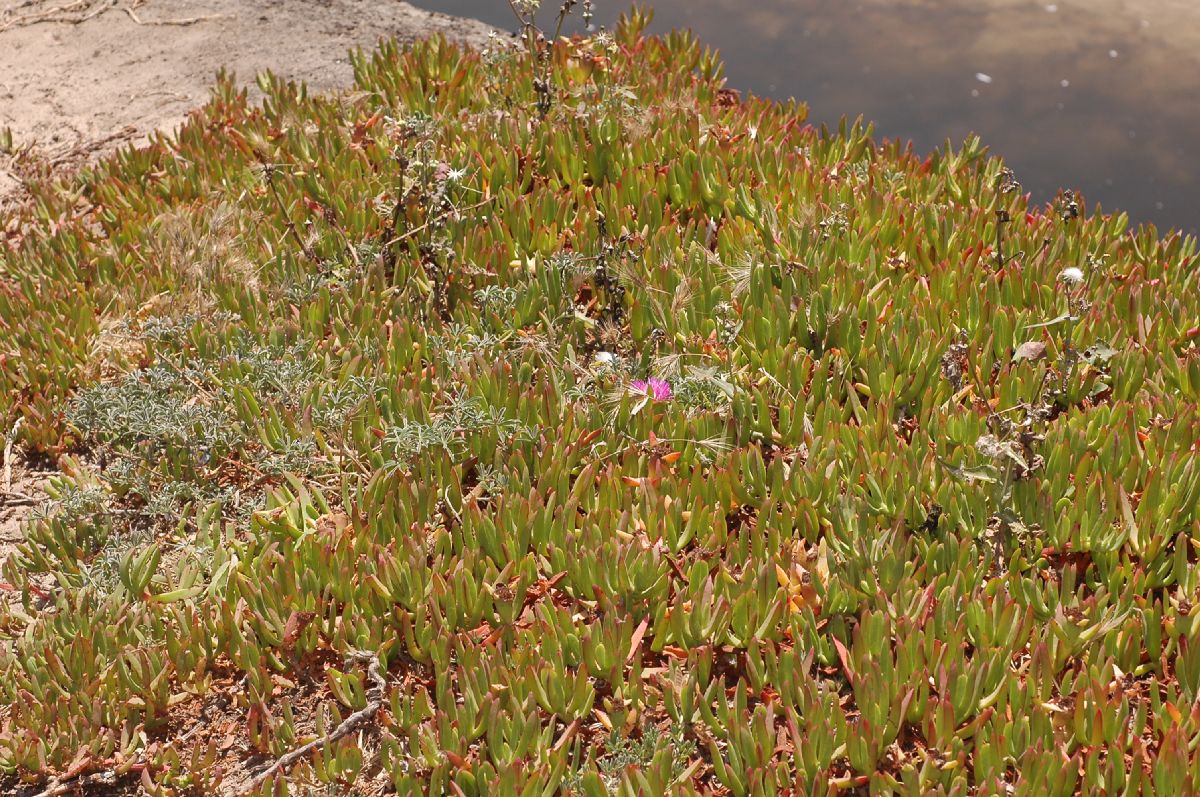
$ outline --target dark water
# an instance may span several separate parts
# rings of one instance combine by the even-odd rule
[[[958,145],[969,132],[978,132],[994,153],[1003,156],[1036,203],[1048,201],[1060,187],[1082,191],[1090,207],[1127,211],[1132,220],[1195,232],[1200,230],[1200,0],[815,0],[658,0],[653,30],[686,27],[722,52],[730,86],[773,97],[794,96],[810,105],[810,122],[835,124],[842,115],[876,121],[877,137],[911,139],[919,151],[927,151],[950,139]],[[431,9],[478,18],[507,30],[515,26],[506,0],[415,0]],[[628,4],[596,0],[597,24],[611,25]],[[557,0],[544,0],[542,17],[548,25]]]

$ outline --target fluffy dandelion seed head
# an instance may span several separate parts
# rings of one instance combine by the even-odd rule
[[[1059,281],[1070,287],[1078,285],[1082,283],[1084,279],[1084,274],[1082,270],[1076,267],[1069,267],[1062,270],[1058,277]]]

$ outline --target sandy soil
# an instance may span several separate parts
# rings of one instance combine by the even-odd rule
[[[0,464],[0,507],[0,564],[16,545],[23,541],[22,524],[28,514],[46,499],[45,488],[49,473],[36,471],[26,464],[17,452],[10,452],[11,459]],[[7,584],[0,573],[0,601],[6,598]]]
[[[9,126],[16,147],[34,144],[50,162],[71,163],[140,139],[152,130],[175,126],[190,109],[204,102],[217,70],[226,66],[251,87],[257,73],[267,69],[320,90],[346,86],[353,77],[346,53],[358,45],[369,49],[385,36],[408,40],[438,33],[469,42],[483,42],[491,29],[479,22],[425,11],[395,0],[0,0],[0,130]],[[0,155],[0,196],[19,188],[19,166]]]

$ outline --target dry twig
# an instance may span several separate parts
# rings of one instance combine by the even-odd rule
[[[5,20],[0,18],[0,32],[19,27],[25,27],[45,22],[53,22],[77,25],[94,18],[115,7],[118,0],[102,0],[98,4],[92,0],[76,0],[48,9],[21,15]],[[24,8],[34,4],[26,1],[15,8]]]
[[[111,771],[107,771],[89,774],[85,776],[60,780],[52,780],[45,790],[33,796],[36,797],[59,797],[74,793],[79,794],[82,787],[95,784],[112,785],[115,781],[115,773]]]
[[[480,208],[492,201],[494,197],[490,196],[480,201],[462,208],[452,208],[437,215],[428,221],[387,241],[382,245],[386,248],[408,239],[434,225],[455,215],[465,213]]]
[[[83,142],[53,157],[48,163],[53,167],[58,167],[85,157],[113,142],[128,139],[137,135],[138,131],[134,125],[127,125],[121,129],[99,139]]]
[[[92,785],[114,785],[118,779],[115,770],[107,769],[101,771],[69,777],[54,778],[48,783],[47,788],[32,797],[60,797],[64,795],[81,793],[84,787]],[[201,716],[189,730],[171,744],[177,747],[183,745],[210,723],[207,704],[202,710]],[[146,756],[144,751],[128,771],[135,772],[145,768],[146,764]]]
[[[386,683],[380,670],[381,663],[377,654],[365,651],[355,651],[348,657],[356,661],[366,662],[368,666],[367,674],[374,687],[368,694],[367,705],[361,710],[350,715],[330,733],[323,737],[311,741],[280,757],[277,761],[254,777],[251,781],[240,793],[243,795],[251,793],[275,775],[285,770],[315,751],[319,750],[349,734],[357,728],[374,717],[382,705]]]
[[[137,25],[146,26],[156,25],[159,26],[189,26],[200,22],[226,19],[229,15],[222,14],[208,15],[193,17],[173,19],[157,20],[143,20],[137,15],[132,6],[126,6],[122,9]]]
[[[19,417],[14,424],[11,431],[6,437],[3,452],[3,491],[6,496],[12,494],[12,469],[13,447],[15,440],[24,419]]]

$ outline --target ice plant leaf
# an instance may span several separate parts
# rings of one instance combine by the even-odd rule
[[[1098,341],[1083,351],[1082,356],[1089,364],[1101,366],[1106,364],[1119,352],[1104,341]]]
[[[1117,789],[1193,794],[1200,765],[1200,659],[1194,601],[1200,508],[1197,241],[1092,213],[1064,192],[1057,215],[1034,208],[978,137],[926,154],[878,137],[868,123],[813,127],[803,104],[742,97],[728,89],[717,58],[688,32],[647,38],[648,14],[633,10],[611,35],[546,37],[523,25],[518,48],[480,53],[442,39],[354,54],[354,100],[322,98],[264,76],[260,104],[226,79],[179,130],[48,186],[30,171],[31,206],[0,211],[0,431],[0,525],[22,516],[0,573],[0,690],[12,705],[0,730],[0,792],[128,790],[140,771],[146,790],[225,794],[220,772],[269,774],[250,791],[379,791],[486,794],[755,793],[798,782],[804,791],[1107,793]]]
[[[1044,322],[1037,323],[1026,325],[1024,329],[1032,329],[1053,326],[1068,320],[1078,320],[1069,313],[1065,313]]]

